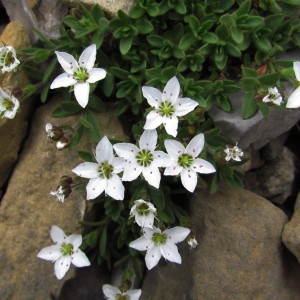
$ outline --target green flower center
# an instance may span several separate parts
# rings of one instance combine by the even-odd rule
[[[60,250],[63,256],[71,256],[73,253],[73,246],[74,245],[70,244],[63,243],[61,246]]]
[[[183,153],[185,154],[180,155],[178,158],[178,163],[181,167],[186,168],[186,169],[191,167],[194,161],[194,158],[189,154]]]
[[[150,150],[146,149],[142,149],[144,150],[139,151],[136,156],[137,163],[141,166],[146,167],[150,165],[152,163],[153,159],[153,155]]]
[[[10,99],[8,98],[4,98],[3,100],[3,104],[2,104],[5,109],[6,110],[10,111],[13,110],[14,106],[15,106],[14,102]]]
[[[131,298],[127,295],[125,295],[117,294],[115,299],[118,300],[128,300]]]
[[[78,82],[82,82],[81,83],[86,81],[89,77],[89,75],[85,67],[78,67],[78,69],[77,67],[75,71],[74,69],[74,75],[73,73],[74,80],[75,78]]]
[[[1,57],[1,64],[7,66],[8,66],[14,63],[15,59],[15,58],[12,52],[8,51],[7,51],[3,57]]]
[[[162,101],[159,106],[158,111],[159,112],[161,116],[171,117],[174,114],[175,110],[173,103],[171,101],[167,100],[168,101]]]
[[[112,165],[111,165],[107,162],[103,162],[99,167],[98,169],[99,175],[102,178],[108,179],[112,177],[112,173],[114,169]]]
[[[167,239],[167,235],[166,234],[158,233],[154,233],[152,237],[152,240],[156,246],[164,245],[165,244]]]
[[[149,213],[149,206],[145,203],[140,204],[137,208],[137,211],[139,215],[148,215]]]

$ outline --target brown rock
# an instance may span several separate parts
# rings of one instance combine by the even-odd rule
[[[16,299],[20,300],[39,299],[50,299],[50,294],[58,295],[63,282],[72,276],[74,272],[73,266],[62,281],[58,281],[54,275],[54,267],[52,263],[37,258],[36,256],[40,249],[52,244],[49,233],[52,225],[56,225],[60,227],[68,234],[79,232],[80,228],[78,221],[83,219],[86,205],[85,192],[74,192],[62,203],[58,202],[54,197],[49,194],[51,190],[55,190],[62,175],[71,175],[71,169],[81,162],[76,151],[63,150],[58,151],[55,146],[47,140],[44,127],[49,122],[58,126],[62,121],[71,125],[77,124],[78,116],[61,119],[55,119],[51,117],[51,113],[57,102],[52,101],[37,110],[31,129],[30,135],[11,178],[6,192],[1,203],[0,220],[0,231],[2,242],[0,246],[0,268],[1,272],[0,293],[0,299],[7,300]],[[98,114],[99,121],[104,132],[111,138],[124,138],[123,130],[119,122],[113,116],[113,112]],[[85,138],[82,142],[82,148],[89,151],[95,146],[88,143]]]
[[[283,300],[300,299],[300,267],[292,255],[286,251],[281,242],[281,232],[287,218],[281,210],[265,199],[255,194],[245,190],[222,185],[216,194],[211,194],[207,191],[197,191],[191,199],[191,206],[193,229],[197,237],[199,244],[195,249],[189,250],[186,244],[182,244],[179,250],[182,256],[182,265],[168,263],[157,267],[147,273],[142,288],[143,292],[141,300],[151,299],[156,300],[184,300],[188,299],[207,300],[215,299],[222,300],[234,299],[239,300],[249,299],[264,300],[268,299],[277,300]]]

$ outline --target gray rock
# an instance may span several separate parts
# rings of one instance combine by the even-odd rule
[[[273,300],[283,300],[300,299],[300,266],[292,255],[286,250],[281,242],[281,233],[287,218],[281,210],[265,199],[255,194],[245,190],[222,185],[216,194],[211,194],[207,191],[202,190],[195,193],[191,200],[190,209],[192,216],[193,229],[199,243],[198,247],[191,250],[185,245],[181,245],[180,252],[182,256],[182,265],[171,263],[163,263],[147,273],[142,288],[143,292],[140,300],[185,300],[240,299]]]
[[[282,236],[282,240],[285,245],[295,256],[298,260],[299,264],[300,262],[300,192],[297,197],[294,209],[294,212],[291,219],[284,227]]]
[[[0,219],[0,231],[2,242],[0,246],[0,268],[1,272],[0,291],[0,300],[14,300],[49,299],[51,294],[58,295],[63,283],[74,275],[73,266],[63,279],[59,282],[54,275],[54,267],[52,263],[36,257],[37,253],[43,248],[52,244],[49,233],[52,225],[56,225],[62,228],[66,234],[76,233],[80,231],[79,221],[83,219],[86,205],[85,192],[73,192],[62,204],[49,194],[51,190],[55,190],[62,175],[71,175],[71,169],[78,165],[81,161],[75,151],[64,150],[58,151],[55,146],[47,140],[45,132],[45,124],[49,122],[56,125],[65,124],[75,125],[78,121],[78,116],[61,119],[54,119],[51,115],[53,108],[57,105],[57,100],[48,103],[37,110],[28,139],[19,160],[10,180],[8,187],[1,204]],[[124,139],[124,134],[121,126],[111,111],[97,115],[103,131],[108,137]],[[88,144],[87,139],[83,139],[80,149],[89,150],[93,149],[95,145]]]

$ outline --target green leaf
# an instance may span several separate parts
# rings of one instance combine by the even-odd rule
[[[70,113],[71,116],[71,114],[73,115],[78,113],[84,109],[76,102],[74,101],[63,101],[61,104],[61,108],[66,112]]]
[[[45,84],[42,88],[40,94],[40,98],[42,103],[45,103],[47,99],[50,87],[50,84]]]
[[[182,36],[182,38],[180,40],[179,45],[179,49],[184,50],[185,50],[191,47],[195,40],[195,38],[193,34],[194,33],[189,32]]]
[[[99,251],[102,256],[104,256],[105,252],[106,252],[107,238],[107,226],[105,226],[102,231],[101,234],[99,242]]]
[[[227,41],[226,47],[227,53],[232,56],[235,57],[241,57],[241,53],[238,48],[233,45],[232,43],[228,42]]]
[[[251,91],[252,92],[247,92],[244,97],[242,109],[242,114],[244,119],[248,119],[252,117],[257,111],[258,107],[257,103],[255,100],[255,92]]]
[[[263,37],[257,38],[259,39],[254,39],[254,43],[258,49],[264,53],[268,53],[271,50],[272,46],[270,40],[265,37],[261,36]]]
[[[112,74],[108,73],[107,72],[106,76],[102,82],[103,90],[104,94],[106,97],[110,97],[111,96],[114,89],[115,82],[114,80],[114,76]]]
[[[163,45],[163,43],[165,39],[163,37],[155,35],[150,35],[146,37],[147,40],[149,44],[155,47],[161,48]]]
[[[90,152],[84,151],[78,151],[78,156],[83,160],[87,162],[94,162],[95,160],[93,156]],[[84,128],[83,126],[80,127]]]
[[[280,78],[280,74],[278,73],[273,73],[271,74],[267,74],[262,76],[258,79],[260,84],[264,85],[269,87],[272,86],[276,85],[277,82]]]
[[[35,60],[39,63],[45,62],[52,54],[52,51],[43,49],[40,49],[35,52]]]
[[[104,101],[99,97],[94,94],[92,94],[89,99],[88,106],[90,108],[96,112],[101,113],[106,111],[106,106]]]
[[[121,54],[124,55],[129,51],[132,45],[133,39],[133,37],[131,36],[125,38],[121,38],[119,47],[120,49]]]
[[[240,83],[241,87],[244,91],[252,91],[257,89],[259,85],[259,81],[255,78],[251,77],[243,77]]]
[[[57,64],[57,60],[56,58],[54,59],[49,63],[47,68],[44,74],[42,81],[44,84],[49,79],[53,72]]]
[[[231,36],[234,41],[238,44],[242,43],[244,38],[244,37],[243,33],[238,29],[239,28],[233,27],[231,31]]]
[[[72,136],[68,145],[69,149],[72,150],[76,148],[80,141],[82,137],[84,131],[84,127],[81,125],[79,125],[77,129],[76,129],[74,134]]]
[[[135,26],[140,34],[147,34],[151,32],[154,28],[150,21],[149,21],[145,19],[140,19],[135,22]]]
[[[145,11],[142,7],[137,6],[133,6],[130,10],[129,12],[129,16],[133,19],[138,19],[142,17]]]
[[[257,70],[256,70],[252,68],[242,67],[242,76],[245,77],[250,77],[257,78],[258,76]]]
[[[86,110],[86,119],[90,126],[91,127],[87,127],[88,133],[90,137],[93,141],[98,143],[100,141],[101,137],[100,128],[99,123],[93,112],[89,110]]]
[[[219,39],[217,35],[211,32],[207,32],[203,34],[203,38],[202,38],[205,43],[212,44],[217,44],[219,41]]]
[[[270,113],[269,108],[269,107],[266,103],[260,102],[256,103],[258,104],[259,109],[261,112],[264,118],[268,118]]]

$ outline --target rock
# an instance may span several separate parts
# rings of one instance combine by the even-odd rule
[[[58,281],[54,275],[54,267],[52,263],[35,257],[40,249],[52,244],[49,233],[52,225],[56,225],[62,228],[66,234],[76,233],[80,231],[79,221],[83,219],[86,205],[85,191],[79,192],[74,191],[62,204],[49,194],[51,190],[55,190],[62,175],[71,175],[71,169],[78,165],[81,161],[75,151],[64,150],[58,151],[55,146],[47,140],[45,132],[45,124],[49,122],[58,126],[62,122],[72,125],[77,124],[79,115],[63,119],[55,119],[50,115],[57,101],[52,101],[37,110],[32,125],[30,135],[25,145],[17,165],[10,179],[8,187],[1,204],[0,219],[0,231],[2,242],[0,246],[0,267],[1,271],[0,294],[0,299],[4,300],[17,299],[50,299],[50,294],[58,295],[63,283],[74,274],[73,266],[62,281]],[[125,139],[121,125],[113,116],[112,110],[97,115],[103,131],[108,137]],[[83,139],[81,149],[90,150],[95,147]]]
[[[242,117],[242,108],[244,93],[245,92],[241,92],[231,95],[231,97],[233,108],[233,113],[227,113],[223,111],[216,105],[209,111],[209,114],[213,120],[215,127],[220,128],[222,134],[234,143],[239,141],[239,147],[245,150],[259,149],[264,146],[272,140],[289,131],[300,119],[300,109],[277,109],[270,106],[270,114],[268,118],[264,118],[260,112],[259,112],[251,118],[244,120]],[[282,59],[300,61],[300,50],[288,52],[277,58]],[[289,96],[295,89],[291,84],[287,83],[286,82],[285,87],[286,87],[285,92],[286,100]]]
[[[295,167],[295,157],[293,153],[287,148],[283,146],[281,154],[275,159],[264,164],[260,169],[249,172],[246,174],[244,180],[246,188],[258,194],[263,197],[267,198],[271,201],[276,204],[283,204],[292,193],[292,188],[295,177],[296,168]],[[272,151],[270,151],[270,155],[272,155]]]
[[[300,262],[300,192],[297,197],[294,209],[294,212],[291,219],[288,223],[285,224],[282,236],[282,240],[285,245],[295,256],[298,260],[299,264]]]
[[[196,235],[199,244],[195,249],[189,250],[187,244],[180,244],[179,251],[182,256],[182,266],[172,263],[162,264],[147,272],[143,283],[141,300],[170,300],[197,299],[201,300],[222,299],[288,300],[300,298],[300,266],[292,255],[286,250],[281,242],[281,234],[283,227],[287,220],[286,215],[281,210],[265,199],[248,191],[222,185],[216,194],[211,194],[207,191],[199,190],[192,196],[190,207],[193,226],[193,231]]]
[[[14,165],[17,160],[19,151],[22,143],[27,133],[28,126],[28,122],[34,103],[33,98],[28,98],[21,102],[20,112],[18,112],[13,120],[8,119],[6,118],[0,119],[0,137],[1,135],[0,144],[0,189],[2,189],[8,178]],[[5,28],[0,38],[5,44],[10,45],[17,49],[30,46],[30,42],[27,34],[23,26],[16,22],[10,22]],[[0,84],[2,88],[6,87],[10,89],[18,88],[22,88],[29,84],[29,81],[25,73],[20,66],[16,71],[17,72],[0,73]]]
[[[134,5],[135,1],[133,0],[86,0],[79,0],[81,1],[75,0],[67,0],[71,3],[79,3],[77,2],[88,4],[98,4],[101,8],[107,12],[112,15],[116,15],[116,14],[118,10],[122,10],[128,13],[131,7]]]

